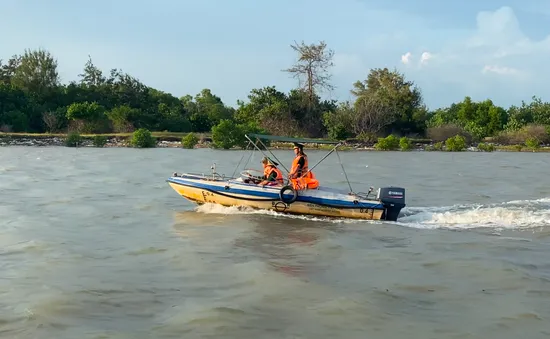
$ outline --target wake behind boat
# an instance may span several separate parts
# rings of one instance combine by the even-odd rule
[[[183,173],[183,174],[174,173],[167,181],[176,192],[185,198],[198,204],[211,203],[227,206],[240,206],[295,214],[360,219],[396,221],[402,208],[405,208],[405,189],[398,187],[382,187],[376,191],[371,187],[367,193],[354,193],[350,186],[350,191],[319,185],[310,185],[301,178],[285,179],[281,184],[273,186],[262,186],[257,183],[263,179],[258,175],[254,175],[255,170],[246,169],[242,171],[240,177],[225,177],[218,174],[213,165],[211,174]],[[295,143],[334,144],[333,149],[315,165],[308,170],[310,172],[333,152],[337,153],[337,149],[343,143],[313,139],[303,139],[255,134],[245,136],[254,147],[265,155],[258,145],[262,145],[276,159],[261,140],[271,140]],[[257,138],[255,142],[250,138]]]

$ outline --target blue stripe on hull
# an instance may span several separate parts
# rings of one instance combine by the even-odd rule
[[[183,180],[178,178],[170,178],[166,181],[186,186],[202,188],[208,190],[225,194],[229,193],[247,195],[254,197],[259,197],[268,199],[279,200],[279,191],[272,192],[258,191],[230,187],[229,189],[215,185],[211,185],[206,183],[200,183],[192,181]],[[365,202],[359,202],[359,204],[355,204],[350,201],[323,198],[308,196],[302,196],[298,195],[297,201],[335,207],[352,208],[367,208],[382,209],[385,207],[380,203],[376,204]],[[290,197],[293,195],[287,194],[284,195]]]

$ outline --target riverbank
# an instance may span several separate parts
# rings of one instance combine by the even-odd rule
[[[38,147],[43,146],[66,146],[66,142],[67,134],[40,134],[18,133],[0,133],[0,146],[34,146]],[[176,133],[152,132],[152,136],[156,138],[157,142],[157,147],[182,147],[181,140],[187,133]],[[131,147],[128,141],[132,138],[132,133],[118,133],[114,134],[102,134],[106,141],[103,147]],[[94,147],[94,138],[97,134],[81,134],[81,143],[77,147]],[[212,142],[210,136],[205,135],[201,140],[203,144]]]
[[[0,133],[0,147],[15,146],[23,146],[38,147],[53,146],[66,147],[67,134],[40,134],[18,133]],[[152,136],[156,138],[156,147],[161,148],[182,148],[182,138],[188,134],[186,133],[151,132]],[[132,147],[129,142],[132,136],[132,133],[118,133],[114,134],[102,134],[101,136],[105,138],[105,144],[101,147]],[[493,151],[518,152],[550,152],[550,147],[546,146],[542,146],[537,149],[531,149],[524,145],[506,145],[492,144],[494,147]],[[411,142],[411,147],[410,151],[443,151],[438,148],[436,143],[428,139],[413,139]],[[373,144],[360,143],[356,140],[350,140],[338,149],[345,151],[378,151]],[[197,134],[199,141],[194,148],[212,148],[212,139],[210,134],[205,133],[203,134]],[[92,134],[88,135],[84,134],[81,137],[81,143],[77,147],[95,147],[94,142],[94,138],[98,135]],[[291,149],[293,145],[289,143],[276,143],[272,142],[270,149]],[[333,145],[305,145],[305,149],[331,149]],[[463,151],[482,151],[476,147],[472,146],[467,148]]]

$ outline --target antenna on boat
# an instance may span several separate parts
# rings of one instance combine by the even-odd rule
[[[242,156],[234,170],[233,174],[232,174],[231,178],[234,178],[237,171],[241,163],[244,158],[245,154],[243,152],[243,156]],[[253,148],[252,152],[249,157],[245,165],[246,166],[250,160],[253,154],[254,150]],[[251,142],[252,141],[249,141],[244,150],[247,150]]]
[[[350,193],[352,194],[354,193],[350,182],[348,178],[347,174],[343,165],[340,158],[339,154],[336,149],[336,147],[335,146],[335,151],[342,169],[347,182],[350,189]]]
[[[211,165],[212,175],[212,179],[215,180],[216,170],[216,163],[213,163],[212,167]]]

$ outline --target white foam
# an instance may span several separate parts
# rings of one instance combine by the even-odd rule
[[[208,214],[223,214],[227,215],[246,214],[252,214],[267,215],[275,217],[298,219],[313,221],[319,221],[337,223],[342,223],[365,222],[364,220],[342,219],[329,218],[317,217],[305,215],[297,215],[282,213],[270,210],[265,210],[255,209],[247,207],[227,207],[210,203],[206,203],[195,208],[196,212]]]
[[[426,229],[459,229],[492,228],[496,230],[509,229],[527,229],[550,226],[550,197],[534,200],[517,200],[489,205],[472,204],[468,205],[437,206],[427,207],[406,207],[403,211],[401,216],[396,224],[407,227]],[[265,210],[260,210],[244,207],[228,207],[212,204],[205,204],[196,208],[197,212],[203,213],[224,214],[258,214],[312,221],[319,221],[337,223],[380,223],[380,221],[372,221],[348,219],[340,219],[288,214]]]
[[[485,228],[489,227],[501,230],[504,229],[524,229],[550,226],[550,204],[550,198],[544,198],[535,200],[518,200],[489,205],[480,205],[478,204],[435,207],[415,207],[404,211],[405,216],[399,219],[399,224],[410,227],[435,229],[437,228],[460,229]]]

